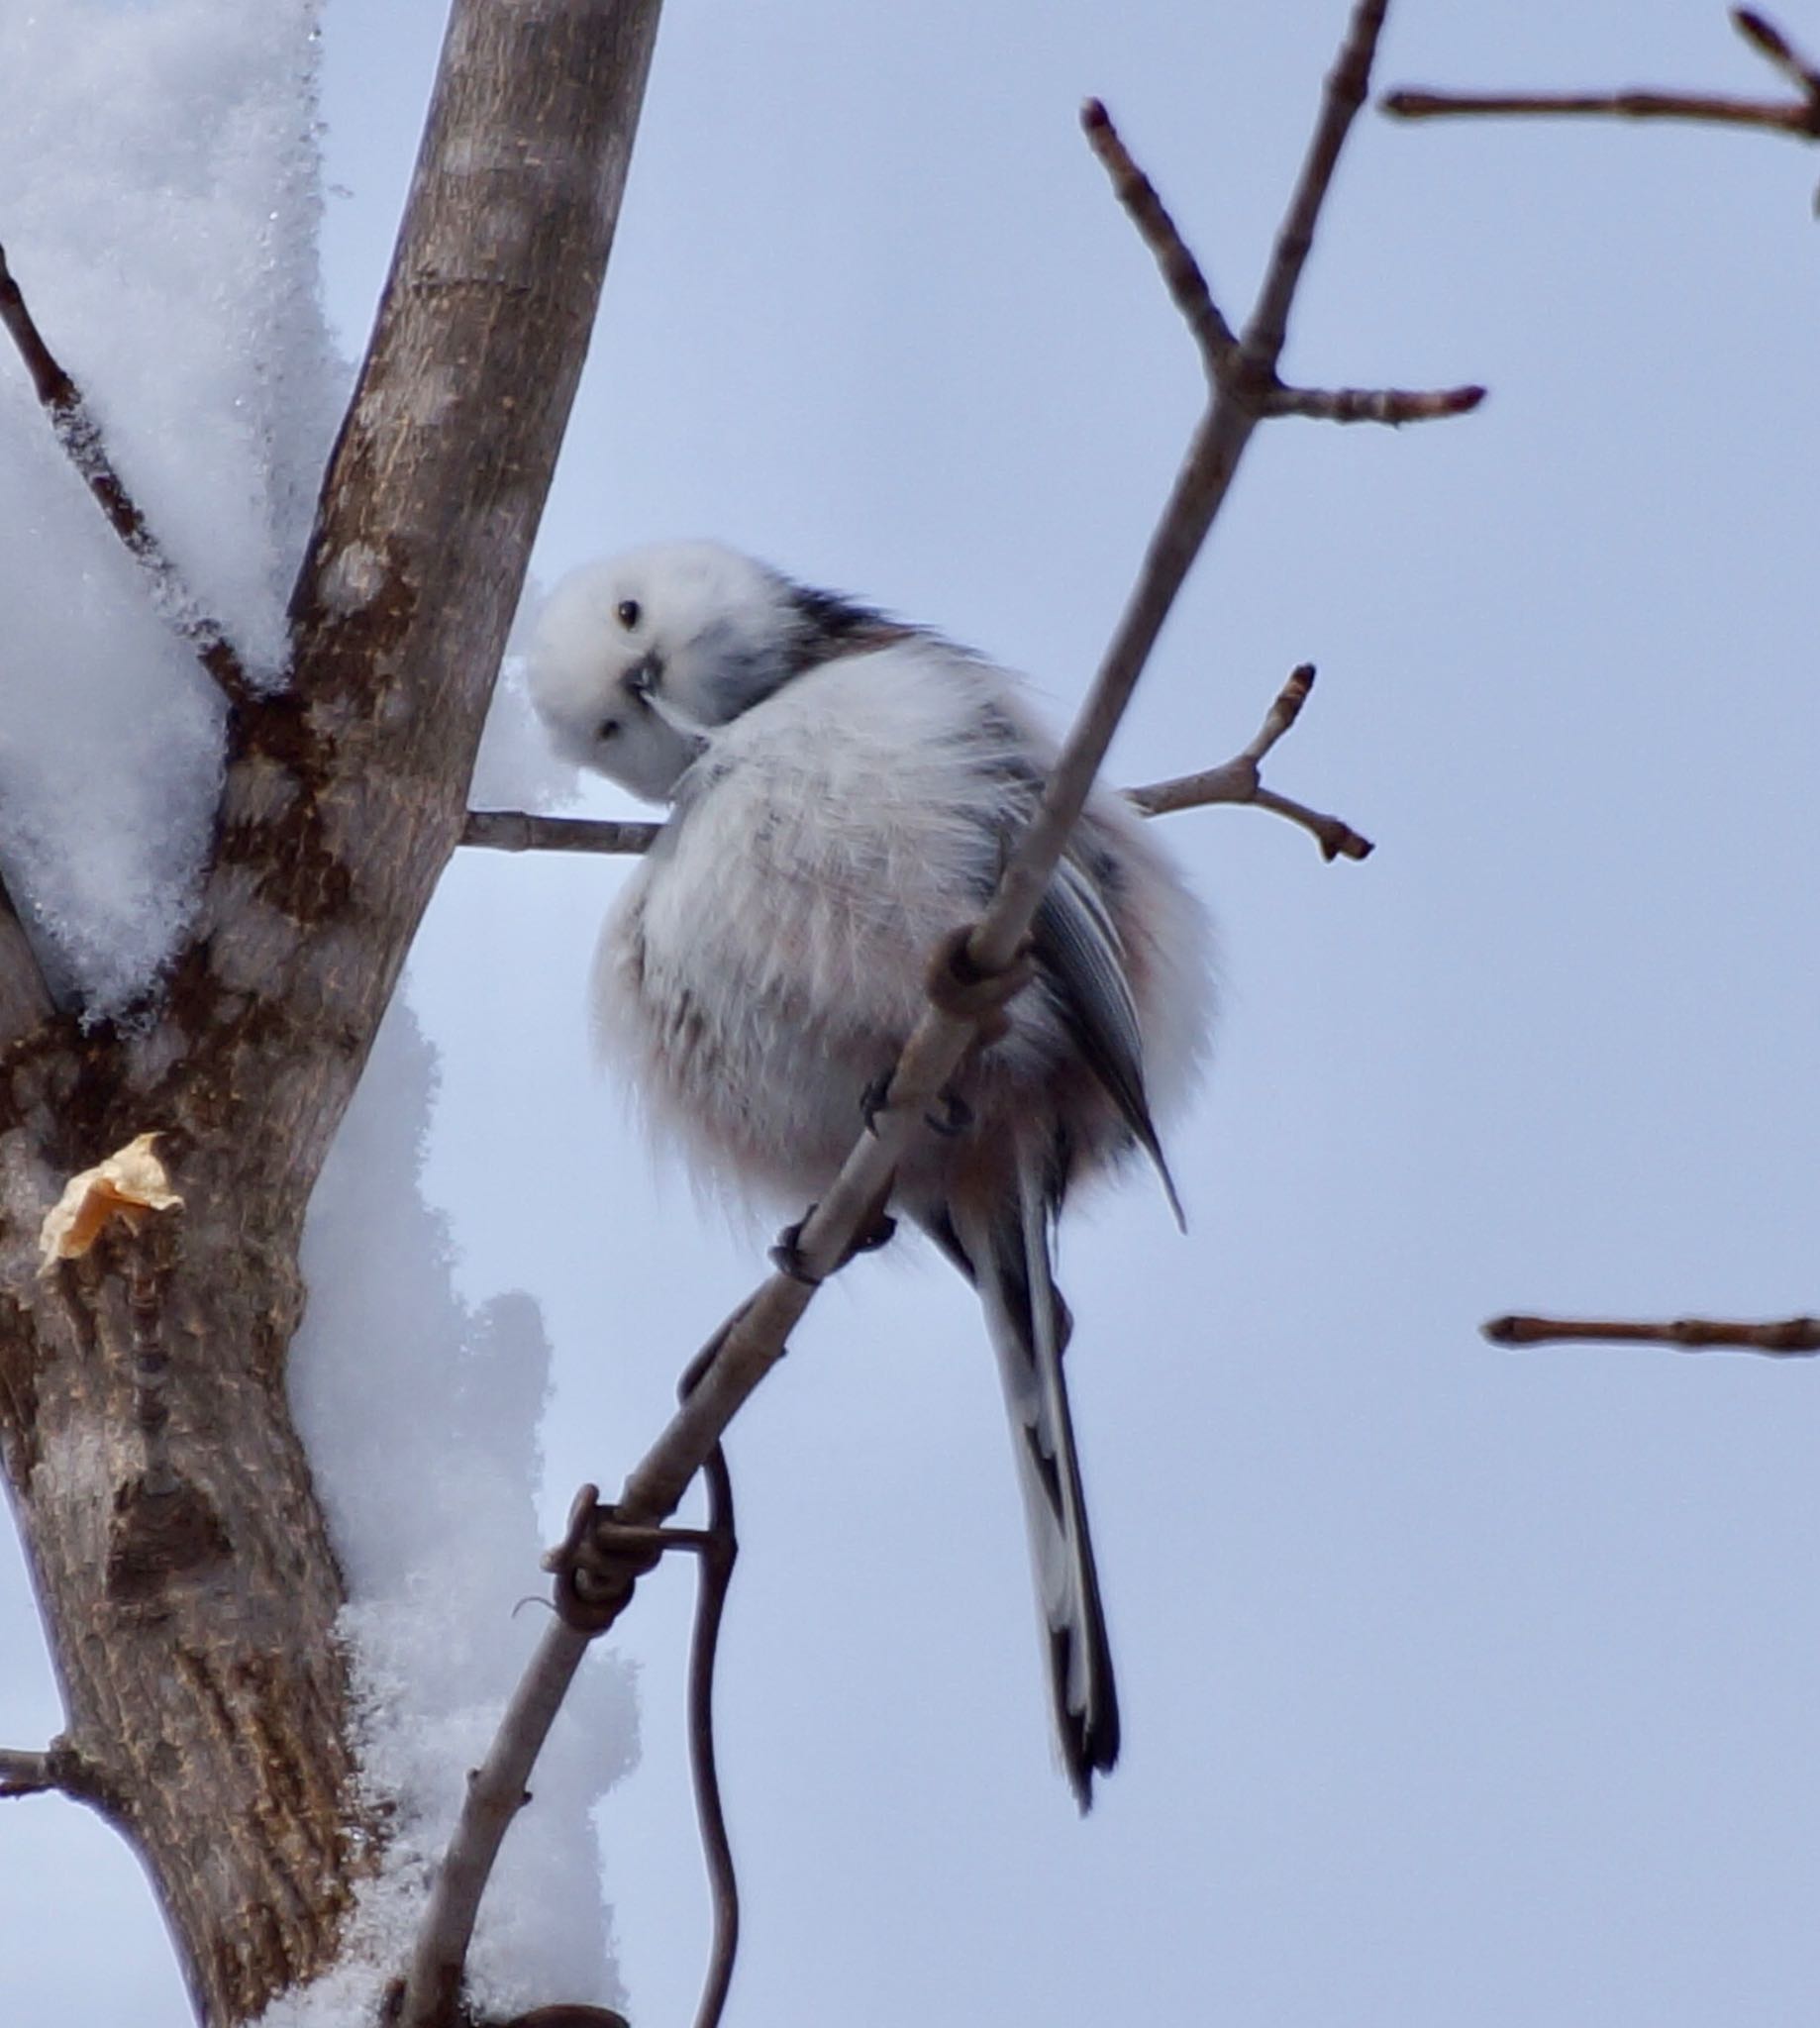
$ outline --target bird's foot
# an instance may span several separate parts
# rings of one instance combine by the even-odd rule
[[[926,990],[936,1006],[951,1017],[974,1023],[976,1044],[983,1047],[1001,1039],[1009,1030],[1008,1002],[1036,976],[1032,941],[1026,937],[1006,966],[993,972],[982,968],[970,949],[974,925],[964,925],[938,943],[925,975]]]
[[[932,1132],[951,1138],[961,1135],[973,1124],[974,1114],[966,1101],[949,1087],[937,1096],[936,1109],[924,1111],[924,1122]],[[880,1115],[888,1109],[890,1088],[895,1072],[894,1068],[882,1072],[868,1083],[861,1096],[860,1109],[863,1123],[867,1131],[876,1135]]]
[[[808,1286],[817,1286],[823,1277],[809,1270],[800,1247],[802,1232],[818,1206],[812,1202],[801,1219],[784,1228],[768,1252],[768,1259],[775,1268],[789,1277]]]
[[[975,1116],[970,1105],[950,1087],[938,1094],[936,1103],[940,1110],[927,1111],[924,1116],[925,1123],[934,1133],[947,1138],[956,1138],[967,1131],[974,1123]]]
[[[817,1286],[826,1276],[812,1271],[802,1252],[801,1235],[818,1207],[811,1203],[801,1219],[782,1230],[767,1256],[774,1268],[791,1278],[810,1286]],[[856,1236],[843,1256],[827,1272],[837,1272],[859,1255],[876,1251],[888,1244],[896,1232],[897,1221],[881,1209],[874,1213],[868,1225]]]
[[[864,1130],[876,1136],[879,1116],[888,1109],[890,1087],[895,1075],[895,1065],[879,1073],[868,1082],[861,1094],[860,1112]]]

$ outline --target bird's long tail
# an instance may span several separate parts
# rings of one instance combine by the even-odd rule
[[[1062,1360],[1072,1323],[1053,1277],[1051,1252],[1052,1207],[1040,1176],[1023,1173],[1017,1201],[976,1222],[953,1213],[953,1231],[971,1266],[996,1353],[1011,1428],[1049,1665],[1058,1734],[1066,1772],[1083,1812],[1090,1804],[1093,1774],[1110,1771],[1119,1753],[1120,1727],[1115,1684]]]

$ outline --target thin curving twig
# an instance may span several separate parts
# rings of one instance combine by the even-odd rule
[[[713,1937],[694,2028],[718,2028],[726,2006],[738,1952],[740,1925],[740,1897],[719,1779],[713,1717],[713,1693],[720,1631],[738,1547],[732,1479],[723,1447],[716,1443],[704,1466],[708,1504],[707,1540],[702,1549],[688,1677],[688,1721],[691,1774],[710,1888]]]

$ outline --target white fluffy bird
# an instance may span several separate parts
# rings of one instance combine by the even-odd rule
[[[853,1144],[874,1081],[889,1070],[925,1005],[927,963],[937,943],[979,915],[1056,754],[1012,674],[928,631],[791,580],[724,547],[693,543],[658,545],[578,569],[558,585],[543,613],[530,659],[531,694],[562,752],[672,812],[605,925],[595,979],[602,1043],[628,1066],[659,1132],[678,1138],[709,1176],[800,1208],[832,1179]],[[1052,1275],[1052,1228],[1070,1190],[1140,1149],[1152,1158],[1174,1203],[1152,1116],[1183,1095],[1205,1047],[1209,1013],[1203,914],[1123,799],[1099,790],[1090,802],[1034,924],[1035,980],[1007,1005],[1005,1033],[975,1048],[954,1080],[951,1131],[927,1137],[897,1174],[892,1199],[973,1282],[983,1305],[1011,1422],[1064,1766],[1082,1808],[1119,1750],[1119,1711],[1062,1363],[1071,1321]]]

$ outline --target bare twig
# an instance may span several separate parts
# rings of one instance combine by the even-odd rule
[[[1740,7],[1731,11],[1732,24],[1744,40],[1786,77],[1804,97],[1820,102],[1820,68],[1800,54],[1785,34],[1766,17],[1754,10]]]
[[[115,1805],[97,1773],[67,1739],[59,1736],[41,1752],[0,1749],[0,1799],[16,1798],[53,1792],[107,1811]]]
[[[1404,88],[1386,94],[1379,104],[1386,114],[1407,119],[1478,115],[1600,117],[1639,120],[1666,120],[1755,128],[1820,141],[1820,70],[1800,55],[1783,33],[1759,13],[1738,7],[1730,17],[1739,34],[1795,86],[1798,96],[1792,101],[1754,100],[1724,95],[1650,88],[1586,93],[1450,93]]]
[[[1295,723],[1316,679],[1313,663],[1296,667],[1272,704],[1260,731],[1247,748],[1219,767],[1126,791],[1128,797],[1144,816],[1155,816],[1183,809],[1223,803],[1253,804],[1298,823],[1314,835],[1325,859],[1365,860],[1374,845],[1339,818],[1316,812],[1263,787],[1261,760]]]
[[[467,1947],[481,1895],[507,1829],[527,1799],[531,1769],[590,1641],[590,1634],[555,1617],[546,1630],[501,1718],[496,1736],[480,1769],[471,1772],[456,1827],[435,1880],[394,2018],[401,2028],[436,2028],[454,2018]]]
[[[0,1798],[12,1798],[47,1792],[60,1792],[61,1784],[51,1770],[51,1753],[0,1749]]]
[[[1507,115],[1551,117],[1610,117],[1639,120],[1665,120],[1760,128],[1809,139],[1820,139],[1820,107],[1803,101],[1791,103],[1758,101],[1714,95],[1634,89],[1602,93],[1450,93],[1404,88],[1384,96],[1380,109],[1391,116],[1410,120],[1466,115]]]
[[[1089,693],[1038,805],[963,952],[975,975],[988,980],[1009,974],[1161,627],[1225,496],[1249,436],[1267,410],[1291,301],[1345,135],[1363,101],[1386,0],[1357,0],[1298,182],[1245,340],[1211,374],[1211,396]],[[698,1360],[699,1379],[628,1479],[611,1513],[614,1530],[657,1526],[671,1514],[733,1418],[780,1356],[820,1282],[846,1263],[889,1196],[895,1173],[975,1034],[976,1018],[951,1012],[933,996],[897,1065],[882,1103],[834,1181],[796,1229],[792,1271],[769,1276],[713,1337]],[[547,1631],[527,1669],[458,1823],[442,1878],[458,1866],[474,1889],[460,1913],[439,1892],[420,1937],[403,2017],[409,2028],[431,2028],[464,1958],[479,1886],[522,1795],[535,1758],[590,1637],[613,1623],[633,1594],[640,1567],[626,1558],[596,1575],[587,1592],[589,1630],[558,1620]],[[1180,301],[1198,267],[1164,258],[1161,241],[1180,242],[1160,204],[1137,195],[1129,159],[1102,106],[1091,101],[1082,116],[1090,143],[1109,168],[1202,348],[1224,344],[1218,324]]]
[[[1324,82],[1323,105],[1291,198],[1277,232],[1271,258],[1244,336],[1244,349],[1272,374],[1285,342],[1288,315],[1312,245],[1316,224],[1347,137],[1366,95],[1376,44],[1387,9],[1387,0],[1358,0],[1342,45]]]
[[[459,844],[514,853],[530,851],[561,851],[621,855],[646,853],[662,828],[660,823],[565,818],[516,811],[468,811]]]
[[[1420,391],[1385,389],[1308,389],[1278,384],[1267,397],[1266,412],[1274,416],[1290,416],[1344,423],[1369,422],[1397,427],[1413,422],[1445,419],[1468,413],[1484,401],[1486,390],[1480,385],[1464,385],[1447,389]]]
[[[1239,341],[1213,300],[1205,274],[1149,178],[1134,160],[1100,101],[1094,98],[1082,110],[1082,124],[1089,145],[1111,180],[1114,192],[1157,261],[1168,292],[1194,337],[1210,376],[1215,377],[1239,352]]]
[[[1364,860],[1373,845],[1342,820],[1313,810],[1263,787],[1259,763],[1295,721],[1315,679],[1314,666],[1304,663],[1294,671],[1270,707],[1260,735],[1240,754],[1216,767],[1124,791],[1143,816],[1155,816],[1218,804],[1251,804],[1282,816],[1311,831],[1326,859]],[[637,855],[648,850],[662,828],[660,824],[548,817],[517,811],[475,811],[468,814],[461,844],[515,852],[538,850]]]
[[[512,2018],[503,2028],[630,2028],[630,2024],[617,2010],[581,2003],[566,2002],[536,2008]]]
[[[233,705],[245,705],[254,695],[240,658],[222,625],[204,611],[114,466],[99,424],[77,384],[57,360],[43,338],[0,248],[0,321],[13,339],[57,440],[119,539],[148,575],[154,609],[190,648]]]
[[[1499,1346],[1528,1346],[1571,1341],[1658,1344],[1687,1351],[1734,1349],[1769,1355],[1805,1355],[1820,1352],[1820,1318],[1802,1316],[1763,1323],[1688,1318],[1659,1322],[1549,1318],[1515,1313],[1493,1319],[1481,1326],[1482,1335]]]

